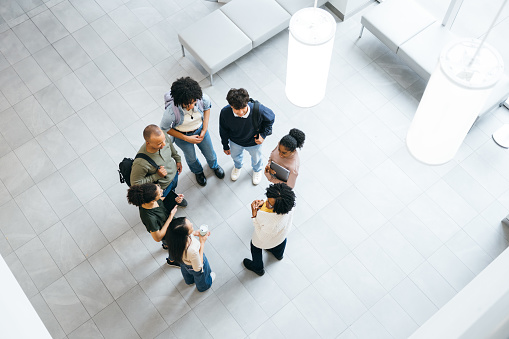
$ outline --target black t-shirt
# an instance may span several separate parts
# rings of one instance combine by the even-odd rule
[[[140,206],[139,208],[140,212],[140,217],[148,232],[153,232],[158,231],[162,228],[168,217],[170,213],[165,207],[162,200],[158,200],[157,202],[159,206],[155,208],[151,209],[146,209]]]

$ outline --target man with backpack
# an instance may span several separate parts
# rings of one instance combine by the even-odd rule
[[[143,136],[145,140],[145,144],[140,147],[138,154],[143,154],[153,160],[153,163],[146,160],[142,157],[136,157],[132,164],[130,179],[131,185],[138,185],[153,182],[159,184],[163,191],[163,197],[166,197],[170,192],[175,190],[178,182],[178,176],[182,170],[181,158],[174,147],[169,135],[163,132],[159,126],[155,125],[148,125],[143,132]],[[187,206],[187,201],[183,199],[176,204],[183,207]],[[158,167],[153,166],[154,162]]]
[[[272,133],[272,128],[275,118],[273,111],[256,101],[250,100],[247,90],[241,88],[239,89],[230,89],[226,98],[229,104],[222,109],[220,113],[219,129],[224,152],[227,155],[231,155],[234,162],[234,167],[231,174],[231,180],[236,181],[240,175],[243,162],[243,151],[246,150],[251,156],[251,162],[253,170],[252,183],[257,186],[261,181],[263,174],[263,163],[261,150],[262,144],[265,138]]]
[[[202,166],[196,155],[195,144],[204,156],[209,166],[220,180],[224,178],[224,172],[217,162],[217,157],[212,145],[212,141],[208,132],[208,127],[210,115],[211,102],[208,96],[202,93],[201,88],[197,82],[189,77],[177,79],[171,86],[171,91],[165,94],[165,111],[160,125],[162,129],[175,138],[175,142],[179,148],[183,151],[186,161],[191,171],[195,174],[197,182],[200,186],[205,186],[207,182]]]

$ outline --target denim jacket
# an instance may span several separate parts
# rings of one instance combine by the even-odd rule
[[[165,111],[162,118],[160,125],[162,130],[167,131],[178,126],[182,124],[184,120],[184,110],[179,106],[174,106],[172,95],[171,97],[171,92],[167,92],[164,97],[165,97]],[[200,111],[203,120],[204,111],[211,109],[211,101],[209,97],[204,93],[202,99],[198,99],[193,110],[195,112]]]

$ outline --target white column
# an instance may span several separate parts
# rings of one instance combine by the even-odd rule
[[[289,100],[296,105],[302,107],[310,107],[316,105],[324,98],[333,46],[336,27],[336,23],[331,14],[324,10],[319,8],[304,8],[295,13],[290,20],[286,86],[286,94]]]
[[[406,142],[409,152],[418,160],[429,165],[440,165],[446,163],[454,157],[465,137],[478,116],[486,100],[503,73],[503,61],[499,53],[492,47],[485,43],[479,48],[481,41],[473,39],[465,39],[453,43],[445,47],[441,55],[440,60],[427,85],[407,135]]]

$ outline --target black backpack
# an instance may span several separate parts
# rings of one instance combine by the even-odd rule
[[[119,164],[119,171],[118,169],[120,179],[120,183],[125,183],[130,187],[131,185],[130,178],[132,167],[134,160],[134,159],[130,158],[124,158]],[[138,153],[135,157],[135,159],[138,158],[142,158],[144,159],[157,169],[161,167],[155,163],[155,161],[145,154],[142,153]]]

